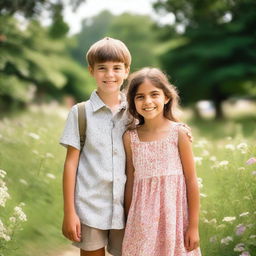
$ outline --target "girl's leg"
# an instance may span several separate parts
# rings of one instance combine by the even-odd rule
[[[105,256],[105,248],[103,248],[93,251],[85,251],[81,249],[80,252],[80,256]]]

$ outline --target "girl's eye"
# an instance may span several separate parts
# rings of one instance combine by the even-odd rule
[[[135,99],[142,99],[144,97],[142,96],[136,96]]]

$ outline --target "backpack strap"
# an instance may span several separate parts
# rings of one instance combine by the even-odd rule
[[[78,104],[78,125],[79,129],[80,143],[80,152],[81,152],[84,146],[86,137],[86,127],[87,123],[85,111],[85,102],[81,102],[79,103]]]

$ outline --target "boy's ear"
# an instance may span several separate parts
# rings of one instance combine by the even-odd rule
[[[125,68],[126,73],[125,71],[126,74],[125,79],[127,79],[129,75],[130,70],[130,66],[128,67]]]
[[[91,76],[92,74],[93,76],[93,67],[89,66],[88,65],[88,70]]]

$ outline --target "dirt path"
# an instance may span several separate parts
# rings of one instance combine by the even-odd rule
[[[68,249],[62,253],[57,256],[77,256],[81,255],[79,253],[79,249],[72,246],[72,247],[69,248],[71,249]],[[106,253],[106,256],[111,256],[110,254]]]

